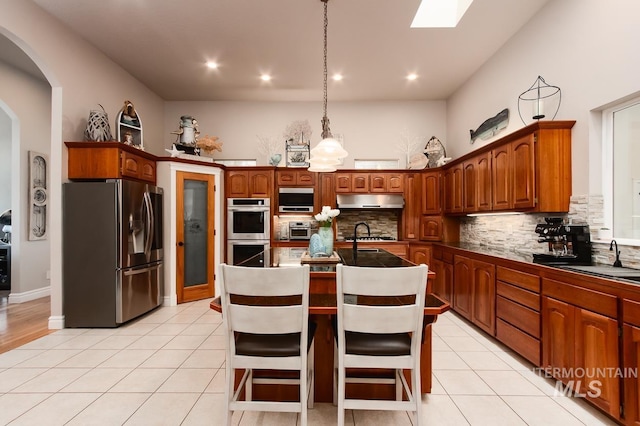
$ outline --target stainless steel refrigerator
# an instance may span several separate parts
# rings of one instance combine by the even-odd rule
[[[99,182],[72,182],[63,185],[63,309],[66,327],[116,327],[161,305],[163,293],[163,247],[162,222],[163,189],[140,182],[118,179]]]

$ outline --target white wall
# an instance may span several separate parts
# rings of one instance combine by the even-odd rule
[[[290,123],[296,120],[308,120],[313,130],[311,146],[315,146],[320,141],[322,110],[322,102],[313,102],[166,102],[165,109],[164,144],[167,149],[177,140],[171,132],[179,129],[180,115],[191,115],[198,120],[201,135],[218,136],[223,143],[223,151],[214,153],[214,157],[220,159],[257,159],[259,165],[267,165],[267,158],[257,152],[257,135],[273,136],[282,140],[282,153],[285,145],[283,132]],[[344,145],[349,154],[342,168],[353,168],[353,159],[400,159],[400,167],[404,168],[406,163],[404,154],[397,149],[402,134],[412,137],[423,136],[425,145],[430,137],[435,135],[448,146],[446,142],[446,105],[444,101],[382,102],[334,102],[328,101],[328,114],[332,132],[343,134]]]
[[[7,113],[0,108],[0,157],[1,161],[0,172],[0,195],[0,213],[11,207],[11,131],[11,120]],[[0,99],[2,99],[1,94]]]
[[[65,141],[81,140],[89,112],[100,103],[105,107],[112,121],[126,99],[133,102],[143,121],[145,133],[145,146],[149,152],[160,155],[163,151],[161,132],[163,128],[163,100],[105,56],[29,0],[0,0],[0,36],[6,36],[27,53],[44,73],[52,87],[50,113],[52,130],[49,138],[51,149],[50,166],[52,189],[50,195],[51,214],[50,218],[51,270],[51,308],[50,327],[58,328],[63,326],[62,305],[62,278],[61,185],[67,174]],[[19,204],[26,205],[26,199]]]
[[[473,146],[469,144],[468,130],[477,128],[484,120],[508,106],[511,116],[509,126],[498,138],[523,127],[518,114],[518,97],[540,75],[550,84],[559,86],[562,90],[562,104],[556,119],[577,120],[573,130],[572,156],[573,194],[601,194],[600,136],[597,124],[590,123],[590,111],[640,90],[640,56],[638,52],[640,4],[637,0],[553,0],[548,3],[525,27],[510,40],[448,100],[447,119],[447,132],[452,154],[457,157],[492,141],[477,141]]]
[[[12,188],[19,188],[19,206],[12,205],[10,195],[8,208],[12,207],[12,282],[11,299],[18,298],[33,291],[50,285],[45,274],[50,268],[50,245],[48,240],[28,241],[29,229],[29,190],[28,183],[29,167],[28,152],[32,150],[49,155],[50,151],[51,125],[51,89],[48,84],[10,66],[0,62],[0,99],[19,119],[17,124],[20,136],[20,141],[11,141],[11,124],[8,129],[9,140],[0,142],[9,146],[2,147],[10,154],[3,158],[6,162],[6,168],[11,176],[19,176],[19,185],[11,184]],[[12,149],[19,149],[16,156]],[[17,163],[11,162],[15,158],[19,158]]]

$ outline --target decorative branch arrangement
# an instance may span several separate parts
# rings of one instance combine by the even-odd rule
[[[288,125],[283,134],[286,141],[290,141],[296,144],[308,144],[311,139],[312,132],[310,124],[308,120],[297,120]]]
[[[421,147],[424,145],[425,137],[423,136],[410,136],[406,129],[400,133],[399,139],[396,145],[396,150],[400,152],[405,155],[407,167],[411,161],[411,157],[415,154],[421,151]]]

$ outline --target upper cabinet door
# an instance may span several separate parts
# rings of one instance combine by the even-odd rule
[[[250,197],[255,198],[270,198],[272,194],[272,190],[273,172],[265,171],[249,171],[249,192]]]
[[[351,178],[352,191],[356,193],[368,193],[370,188],[369,183],[369,173],[352,173]]]
[[[522,138],[511,143],[512,149],[512,161],[513,185],[512,189],[513,193],[513,209],[526,209],[535,207],[535,164],[534,135],[530,134]]]
[[[463,209],[465,213],[472,213],[477,211],[477,180],[476,163],[475,159],[470,159],[472,160],[463,163]]]
[[[422,215],[436,215],[441,213],[441,204],[440,199],[441,195],[440,186],[440,179],[441,173],[439,172],[429,172],[422,174]]]
[[[248,182],[249,175],[248,171],[238,171],[234,170],[232,171],[227,171],[226,176],[226,194],[225,194],[227,198],[245,198],[249,197],[249,180]]]
[[[513,207],[511,200],[511,175],[510,171],[511,163],[511,145],[507,144],[496,148],[492,152],[492,178],[491,183],[493,198],[493,210],[505,210]]]
[[[384,174],[371,174],[370,179],[370,186],[371,192],[388,192],[387,181],[387,176]]]
[[[352,191],[351,178],[351,173],[335,173],[335,193],[346,193]]]
[[[477,211],[490,211],[492,208],[492,187],[491,164],[491,152],[489,151],[475,158],[476,164],[477,192]]]

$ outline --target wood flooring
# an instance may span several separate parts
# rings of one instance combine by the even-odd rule
[[[50,297],[44,297],[29,302],[8,304],[8,298],[4,297],[0,299],[0,354],[23,345],[48,334],[55,331],[48,329],[48,319],[50,315]]]

